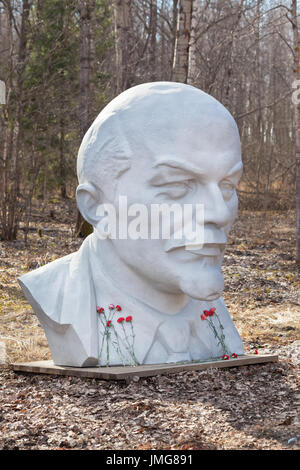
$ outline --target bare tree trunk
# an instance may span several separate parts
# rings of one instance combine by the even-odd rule
[[[60,187],[61,197],[64,199],[68,198],[67,197],[66,184],[66,171],[65,150],[65,123],[63,114],[63,110],[60,119],[59,145],[60,167]]]
[[[178,0],[173,0],[172,17],[172,59],[174,64],[175,51],[176,43],[177,28],[178,14]],[[170,78],[171,78],[172,81],[173,71],[173,67],[172,69],[172,74]]]
[[[196,61],[197,51],[197,26],[199,23],[199,17],[201,4],[201,0],[193,0],[192,13],[191,25],[190,42],[188,62],[188,72],[187,83],[193,85],[196,81],[200,72],[197,69]]]
[[[156,68],[157,59],[156,50],[156,46],[157,24],[157,0],[151,0],[150,3],[150,19],[149,23],[150,35],[150,53],[149,62],[150,74],[151,80],[155,81],[157,71]]]
[[[167,57],[166,51],[165,20],[161,17],[160,16],[159,23],[159,28],[161,33],[160,50],[160,58],[159,71],[161,79],[164,80],[166,76],[167,77],[165,72],[166,66],[165,67],[166,61],[166,55]],[[165,12],[165,0],[162,0],[161,5],[161,13],[164,14]]]
[[[13,22],[15,26],[11,2],[8,1],[4,2],[8,22],[9,34],[10,60],[9,68],[8,93],[6,112],[6,122],[4,136],[4,150],[2,160],[2,169],[1,208],[2,229],[1,238],[8,240],[12,240],[16,238],[18,229],[19,219],[19,213],[17,209],[20,178],[20,167],[19,163],[20,151],[21,123],[24,108],[23,97],[24,93],[23,86],[23,78],[27,49],[27,29],[29,15],[31,4],[29,0],[23,0],[21,14],[21,22],[19,32],[19,38],[17,58],[15,96],[16,94],[16,104],[15,119],[13,123],[9,122],[11,120],[9,107],[11,94],[13,89],[13,77],[14,73],[13,52]]]
[[[178,12],[177,27],[175,47],[174,55],[173,66],[172,80],[178,82],[187,83],[188,72],[190,40],[191,26],[192,14],[193,0],[180,0]]]
[[[129,86],[128,68],[128,61],[129,57],[128,50],[128,38],[129,22],[130,0],[114,0],[114,16],[115,38],[116,67],[116,92],[117,96]]]
[[[62,78],[62,82],[60,86],[59,95],[59,179],[60,191],[62,199],[67,199],[66,182],[66,167],[65,144],[65,115],[64,117],[65,109],[65,92],[63,84],[63,70],[60,74]],[[62,32],[64,29],[64,12],[61,8],[59,18],[59,27]]]
[[[300,265],[300,104],[294,103],[294,122],[296,142],[296,263]],[[298,24],[297,19],[297,0],[292,0],[292,17],[293,35],[294,57],[294,72],[296,80],[300,80],[300,40]]]
[[[90,80],[91,58],[91,45],[90,22],[90,12],[89,1],[83,0],[78,0],[78,7],[80,15],[80,74],[79,78],[80,84],[80,106],[79,117],[81,138],[83,137],[88,128],[89,124],[90,100]]]
[[[1,208],[1,230],[0,237],[3,239],[9,239],[8,216],[7,204],[8,202],[8,190],[9,166],[12,156],[12,147],[13,131],[12,126],[10,123],[10,104],[13,87],[13,58],[14,52],[13,37],[12,12],[9,3],[5,3],[5,7],[7,30],[8,34],[7,35],[9,54],[8,78],[6,83],[7,89],[7,95],[6,104],[3,109],[3,152],[2,157],[0,154],[1,164],[0,196]]]
[[[96,13],[96,0],[90,0],[90,76],[94,76],[95,71],[96,57],[96,33],[98,26],[97,21],[98,19]],[[90,85],[90,89],[89,93],[90,99],[90,103],[92,103],[98,90],[98,85],[95,81],[91,80]],[[92,109],[92,104],[91,107]]]
[[[33,140],[32,140],[30,156],[30,167],[28,164],[28,168],[30,172],[30,180],[27,195],[24,187],[22,194],[25,200],[24,203],[24,214],[23,218],[24,224],[24,241],[26,246],[28,239],[29,228],[32,212],[32,200],[38,176],[43,163],[36,153],[36,141],[38,134],[37,127],[37,122],[35,122],[34,127]]]
[[[0,82],[0,105],[6,103],[6,90],[5,81],[4,83],[1,79]]]
[[[254,70],[255,76],[255,94],[257,102],[256,103],[258,110],[255,117],[255,127],[254,125],[255,132],[254,137],[257,143],[256,156],[256,198],[258,203],[261,197],[261,193],[263,190],[262,182],[263,154],[264,156],[263,149],[264,144],[263,129],[262,103],[261,80],[261,40],[260,42],[261,35],[260,31],[261,15],[261,6],[262,0],[257,0],[256,9],[257,24],[255,27],[255,37],[256,41]],[[265,201],[263,201],[263,206],[265,206]]]
[[[240,1],[239,9],[236,15],[236,21],[232,28],[230,41],[227,47],[228,52],[228,56],[226,70],[226,83],[224,100],[221,102],[230,110],[234,111],[233,101],[234,103],[235,76],[234,71],[234,57],[236,38],[235,32],[238,27],[243,13],[244,5],[244,0]],[[258,27],[257,58],[257,62],[259,66],[260,40],[260,22],[259,18],[260,14],[260,5],[262,0],[257,0]],[[259,105],[261,105],[260,100],[259,101]],[[259,70],[259,67],[256,68]]]
[[[80,84],[80,107],[79,112],[80,138],[82,139],[88,128],[90,123],[90,82],[91,60],[91,35],[90,26],[91,6],[88,0],[78,0],[78,8],[80,16],[80,72],[79,76]],[[90,233],[92,232],[92,227],[83,218],[78,209],[77,211],[77,217],[75,231],[76,236],[84,238]]]

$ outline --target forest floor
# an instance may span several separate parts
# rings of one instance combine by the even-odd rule
[[[15,362],[51,359],[44,333],[17,283],[17,276],[78,249],[82,241],[73,238],[71,221],[74,217],[73,201],[68,201],[65,205],[53,204],[41,213],[37,208],[33,215],[27,245],[25,245],[22,230],[15,242],[0,242],[0,364],[0,449],[94,449],[119,450],[148,449],[167,450],[242,449],[277,450],[300,449],[299,413],[300,409],[299,375],[300,355],[299,317],[300,307],[299,293],[300,289],[299,273],[295,265],[295,212],[264,212],[242,211],[232,230],[223,265],[225,284],[224,299],[243,340],[246,354],[256,349],[261,353],[278,353],[280,362],[224,369],[217,369],[140,379],[129,383],[90,379],[23,374],[13,372],[8,364]]]

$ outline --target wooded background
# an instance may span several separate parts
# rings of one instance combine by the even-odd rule
[[[6,103],[0,106],[0,239],[12,240],[17,236],[18,228],[28,229],[33,202],[37,203],[41,210],[46,210],[48,201],[58,198],[74,198],[77,181],[76,174],[77,153],[82,137],[102,108],[121,91],[138,84],[151,81],[167,80],[189,83],[212,95],[224,104],[236,119],[240,130],[245,171],[239,189],[240,207],[252,209],[287,209],[295,207],[296,165],[296,130],[299,126],[298,107],[292,102],[293,82],[299,78],[299,38],[296,0],[175,0],[0,0],[0,79],[6,84]]]

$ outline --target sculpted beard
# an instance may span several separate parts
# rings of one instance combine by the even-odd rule
[[[223,276],[221,272],[220,266],[214,266],[206,267],[205,270],[201,268],[192,272],[185,276],[181,276],[179,283],[181,291],[190,297],[198,300],[207,301],[211,301],[219,298],[222,294],[224,287],[224,280]]]
[[[221,296],[224,288],[224,280],[221,269],[224,252],[220,247],[221,254],[217,256],[193,255],[186,247],[185,243],[170,241],[165,242],[165,251],[170,252],[170,255],[174,254],[175,259],[173,261],[174,265],[176,262],[176,283],[181,292],[195,299],[203,301],[209,301],[217,299]],[[186,241],[187,245],[190,243]]]

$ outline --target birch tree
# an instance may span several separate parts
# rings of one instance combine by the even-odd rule
[[[296,100],[293,106],[294,112],[294,120],[296,152],[296,263],[300,265],[300,104]],[[297,0],[292,0],[291,10],[292,14],[291,22],[292,20],[293,37],[294,59],[294,72],[295,80],[300,81],[300,39],[298,23],[297,8]]]
[[[173,81],[178,82],[187,83],[188,74],[189,56],[190,39],[191,31],[192,11],[193,5],[193,0],[180,0],[179,5],[178,12],[177,27],[175,45],[172,79]]]
[[[80,92],[79,120],[80,126],[80,139],[82,139],[90,124],[90,83],[91,61],[91,30],[90,26],[91,14],[91,2],[88,0],[78,0],[78,9],[80,16],[80,70],[79,74]],[[83,237],[92,232],[92,228],[88,222],[84,220],[78,209],[77,211],[77,218],[75,231],[77,236]]]
[[[0,81],[0,104],[5,104],[6,102],[6,88],[5,81],[4,83],[1,79]]]
[[[201,0],[193,0],[192,13],[191,25],[190,42],[188,62],[188,70],[187,83],[193,85],[196,81],[199,75],[199,71],[197,68],[197,63],[196,59],[197,55],[197,33],[199,22],[200,11],[201,5]]]

